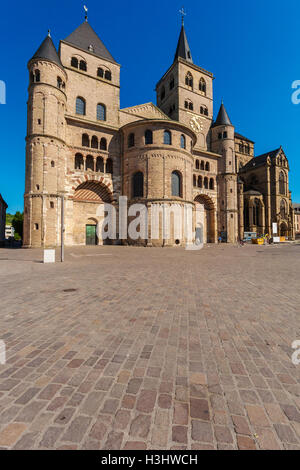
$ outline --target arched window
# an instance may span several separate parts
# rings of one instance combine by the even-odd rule
[[[260,201],[257,199],[254,200],[253,209],[253,225],[258,226],[260,225]]]
[[[192,101],[188,100],[186,100],[185,103],[185,108],[191,110],[195,109],[193,108],[193,104]]]
[[[206,94],[206,82],[202,76],[199,82],[199,90],[205,94]]]
[[[242,143],[240,143],[239,146],[239,152],[242,153],[244,152],[244,147]]]
[[[206,162],[205,167],[205,171],[210,171],[210,166],[209,162]]]
[[[62,88],[62,84],[63,84],[62,80],[58,75],[57,80],[57,86],[60,90]]]
[[[106,70],[104,76],[105,79],[109,81],[113,80],[112,79],[112,75],[110,71],[108,70]]]
[[[96,171],[99,172],[104,173],[104,165],[103,158],[101,157],[97,157],[96,164]]]
[[[178,197],[182,197],[182,192],[181,187],[182,189],[181,178],[181,174],[177,171],[173,171],[171,177],[171,182],[172,196]]]
[[[170,85],[169,86],[171,91],[174,87],[175,85],[174,79],[174,76],[172,75],[170,78]]]
[[[94,160],[93,156],[89,155],[86,158],[86,170],[90,170],[94,171]]]
[[[103,104],[97,104],[97,120],[102,121],[106,121],[106,106]]]
[[[51,163],[51,167],[54,168],[55,167],[55,163],[52,159]]]
[[[214,179],[212,178],[210,178],[209,184],[209,188],[210,190],[214,190]]]
[[[103,68],[99,67],[97,70],[97,76],[101,78],[104,78],[104,72]]]
[[[281,172],[279,178],[279,192],[280,194],[285,195],[285,177],[283,172]]]
[[[280,212],[281,218],[285,219],[286,218],[287,218],[286,204],[285,200],[282,199],[280,205]]]
[[[112,159],[108,158],[106,164],[106,173],[111,174],[113,174],[113,163]]]
[[[196,187],[197,185],[197,179],[196,175],[193,175],[193,186]]]
[[[204,188],[207,189],[208,189],[208,179],[206,176],[204,179]]]
[[[201,106],[200,109],[200,114],[208,116],[208,110],[205,106]]]
[[[182,149],[186,149],[186,139],[184,135],[181,135],[180,140],[181,147]]]
[[[84,162],[83,157],[81,154],[76,154],[75,157],[75,170],[83,170],[84,166]]]
[[[205,165],[204,161],[201,161],[201,167],[200,165],[201,170],[205,170]]]
[[[40,72],[38,69],[36,70],[35,71],[30,73],[30,80],[32,83],[39,82],[40,82]]]
[[[185,78],[185,84],[190,87],[193,88],[193,78],[191,73],[189,72],[188,72]]]
[[[161,101],[164,100],[165,96],[165,87],[163,86],[161,90]]]
[[[135,137],[134,133],[130,133],[128,137],[128,148],[134,147],[135,145]]]
[[[133,198],[138,197],[143,197],[144,195],[144,176],[142,172],[137,172],[133,175],[132,180],[132,196]]]
[[[201,175],[199,176],[198,177],[198,187],[201,188],[202,188],[203,184],[203,180]]]
[[[76,57],[72,57],[71,60],[71,66],[78,69],[79,63],[78,64],[78,59]]]
[[[100,143],[100,150],[105,150],[106,152],[107,148],[107,140],[105,138],[101,138]]]
[[[90,145],[89,136],[87,134],[83,134],[82,137],[82,146],[85,147],[89,147]]]
[[[76,100],[76,114],[81,115],[85,115],[86,113],[86,104],[85,100],[81,97],[77,97]]]
[[[164,130],[164,144],[167,145],[171,145],[172,143],[172,139],[171,132],[166,130],[165,132]]]
[[[87,65],[85,61],[83,60],[81,60],[79,65],[79,69],[83,71],[87,71]]]
[[[145,145],[153,144],[153,134],[151,130],[146,130],[145,133]]]
[[[91,142],[91,147],[95,149],[98,149],[98,138],[95,136],[93,136]]]
[[[200,169],[200,165],[199,160],[196,160],[196,169]]]
[[[208,116],[208,108],[205,107],[204,110],[204,115],[207,116]]]

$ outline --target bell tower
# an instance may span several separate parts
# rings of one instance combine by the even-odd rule
[[[196,148],[207,150],[210,146],[209,137],[209,131],[212,123],[213,115],[213,74],[194,64],[191,52],[187,38],[183,20],[173,63],[164,75],[156,85],[157,101],[158,106],[170,119],[178,121],[190,127],[196,132],[198,136]]]
[[[219,159],[218,172],[218,183],[219,217],[218,224],[220,232],[226,232],[227,240],[230,243],[235,243],[237,239],[238,229],[238,213],[237,190],[237,176],[234,141],[234,127],[230,120],[224,105],[222,102],[217,118],[212,127],[211,132],[211,141],[212,151],[223,156]]]
[[[29,77],[27,112],[26,161],[26,182],[24,200],[24,245],[28,247],[51,247],[57,244],[59,233],[60,197],[59,192],[64,188],[65,159],[66,121],[65,122],[67,75],[57,53],[49,32],[47,36],[37,51],[28,63]]]

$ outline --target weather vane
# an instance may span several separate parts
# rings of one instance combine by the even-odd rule
[[[85,15],[85,21],[88,21],[88,17],[87,12],[88,14],[88,7],[87,9],[86,5],[84,5]]]
[[[182,16],[182,25],[184,25],[184,18],[187,14],[184,9],[184,8],[183,6],[181,10],[179,10],[179,12]]]

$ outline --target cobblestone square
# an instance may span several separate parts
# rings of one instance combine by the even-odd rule
[[[6,345],[6,365],[0,365],[0,449],[280,449],[300,449],[300,367],[292,363],[292,342],[300,339],[300,244],[287,244],[280,246],[248,246],[209,245],[199,251],[186,251],[181,248],[88,247],[66,249],[66,263],[42,264],[42,250],[0,250],[1,307],[0,312],[0,338]]]

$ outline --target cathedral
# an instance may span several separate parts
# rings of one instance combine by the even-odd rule
[[[98,208],[111,204],[118,214],[120,209],[119,198],[126,195],[129,207],[133,204],[144,205],[150,214],[154,209],[175,206],[181,210],[184,206],[201,216],[193,218],[193,233],[200,233],[202,243],[216,243],[221,237],[224,242],[234,243],[243,238],[245,233],[272,234],[272,227],[277,224],[279,235],[294,239],[294,217],[289,186],[289,163],[282,147],[256,157],[254,142],[238,133],[227,112],[223,101],[214,121],[213,74],[194,63],[183,23],[181,29],[173,62],[156,84],[156,104],[149,102],[120,110],[120,67],[86,19],[80,26],[60,43],[58,52],[49,33],[29,62],[28,115],[26,146],[26,168],[24,204],[24,247],[54,247],[60,245],[62,231],[66,245],[86,245],[120,244],[118,225],[116,238],[104,239],[98,229],[103,222],[103,214]],[[138,240],[127,238],[121,243],[148,246],[185,246],[185,233],[175,234],[173,217],[169,234],[166,238],[163,230],[164,216],[159,213],[157,236],[150,233]]]

